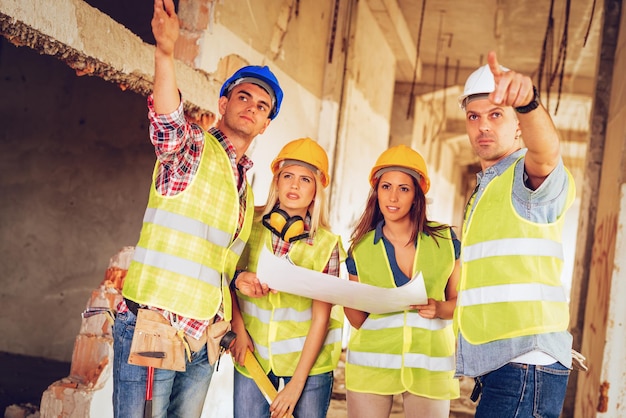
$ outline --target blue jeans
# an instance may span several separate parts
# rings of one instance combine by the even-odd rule
[[[214,368],[208,362],[206,344],[200,351],[193,353],[191,362],[187,361],[185,373],[162,369],[154,369],[152,406],[152,417],[164,418],[183,417],[188,418],[201,416],[204,403]],[[136,316],[131,312],[117,314],[113,329],[114,342],[113,397],[114,417],[119,418],[143,418],[145,401],[147,371],[146,367],[132,365],[127,362],[136,321]]]
[[[322,418],[326,417],[330,402],[333,384],[333,371],[308,377],[303,390],[293,412],[294,417],[301,418]],[[234,383],[234,418],[270,418],[269,404],[253,380],[241,374],[235,368]],[[278,388],[281,377],[286,385],[291,380],[291,376],[277,376],[271,371],[268,376],[274,387]]]
[[[475,418],[524,418],[528,417],[543,418],[558,418],[561,412],[570,370],[557,362],[546,366],[511,363],[478,378],[482,386],[482,394],[476,410]]]

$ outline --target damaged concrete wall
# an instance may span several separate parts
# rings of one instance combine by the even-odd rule
[[[332,157],[335,145],[335,138],[319,137],[321,101],[327,50],[326,38],[329,30],[332,8],[331,2],[296,2],[291,0],[270,2],[252,2],[234,0],[210,7],[206,12],[212,14],[207,27],[197,42],[199,49],[195,65],[210,73],[218,73],[229,67],[234,71],[238,66],[248,64],[269,65],[279,80],[285,94],[280,114],[270,125],[266,132],[254,141],[248,152],[256,164],[250,174],[257,203],[264,203],[271,180],[268,169],[272,160],[284,144],[293,139],[307,136],[316,139]]]
[[[0,0],[0,32],[15,45],[30,47],[44,54],[53,55],[75,70],[78,75],[88,75],[95,76],[119,85],[123,90],[128,89],[147,96],[151,89],[154,47],[145,43],[135,34],[105,14],[81,0],[60,0],[42,3],[35,0]],[[175,63],[180,88],[186,96],[186,110],[196,118],[206,111],[216,113],[216,102],[210,99],[216,95],[222,82],[207,74],[178,62]],[[151,15],[147,15],[147,21],[151,20]]]
[[[1,281],[0,300],[4,313],[0,318],[0,328],[4,337],[0,339],[0,350],[67,361],[71,358],[73,342],[80,325],[80,317],[89,293],[102,278],[109,257],[124,245],[133,244],[137,239],[155,155],[147,138],[147,122],[144,98],[131,92],[123,92],[113,85],[98,78],[79,77],[68,67],[53,57],[42,55],[28,48],[14,46],[2,39],[0,45],[0,117],[2,124],[0,139],[4,150],[0,155],[0,191],[1,199],[0,224]]]
[[[2,316],[0,324],[7,337],[0,342],[0,350],[69,361],[87,295],[100,280],[108,258],[123,246],[136,243],[155,156],[148,139],[144,94],[149,92],[153,49],[125,28],[79,0],[69,0],[35,5],[35,1],[0,0],[0,14],[3,34],[20,48],[2,41],[2,120],[6,126],[0,134],[11,153],[2,153],[2,178],[3,205],[0,244],[4,251],[1,301],[9,312],[26,312],[19,322],[15,316]],[[179,62],[176,72],[189,109],[210,109],[216,101],[214,72],[222,74],[230,61],[270,65],[282,83],[286,95],[281,114],[249,150],[256,164],[251,174],[258,203],[264,201],[269,184],[269,163],[287,140],[333,130],[319,127],[323,95],[326,108],[339,108],[342,95],[330,89],[325,79],[343,79],[343,66],[328,71],[326,38],[330,30],[331,3],[276,2],[265,8],[240,0],[221,3],[210,2],[215,16],[199,39],[198,63],[204,66],[199,73]],[[367,8],[361,4],[352,38],[350,70],[344,82],[350,86],[343,101],[356,105],[346,110],[340,128],[345,149],[335,168],[341,173],[332,184],[337,196],[332,211],[335,220],[345,229],[361,209],[367,190],[367,168],[387,145],[394,70],[394,59]],[[336,138],[319,138],[331,156],[334,152]],[[338,112],[324,118],[324,125],[338,125]],[[381,60],[369,59],[373,47]],[[340,19],[348,20],[352,15],[344,10]],[[141,94],[119,90],[131,86]],[[38,55],[33,48],[57,55]],[[347,45],[339,34],[335,45]],[[352,179],[359,181],[360,187],[351,188]],[[369,155],[354,154],[355,150],[365,150]],[[95,76],[78,78],[76,72]],[[311,34],[319,36],[314,43]]]

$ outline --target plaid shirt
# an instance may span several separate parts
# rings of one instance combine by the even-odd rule
[[[187,121],[184,115],[182,100],[178,108],[170,114],[160,115],[154,111],[153,95],[148,97],[148,115],[150,123],[150,135],[159,164],[155,181],[156,190],[164,196],[173,196],[183,191],[191,181],[198,169],[204,147],[204,132],[202,128]],[[222,132],[215,128],[210,128],[209,132],[216,138],[225,150],[230,160],[234,177],[237,182],[240,206],[239,219],[236,231],[235,237],[239,234],[245,218],[247,185],[245,179],[247,171],[253,166],[252,161],[244,154],[237,164],[235,148]],[[200,338],[209,324],[209,320],[202,321],[184,317],[161,309],[149,307],[160,312],[178,329],[183,329],[186,334],[196,339]],[[123,299],[118,306],[118,312],[122,313],[129,310]]]

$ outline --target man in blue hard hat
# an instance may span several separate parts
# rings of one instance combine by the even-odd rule
[[[262,134],[279,112],[283,94],[277,79],[268,67],[246,66],[237,71],[222,85],[218,106],[220,117],[216,125],[207,131],[186,120],[174,71],[174,46],[179,34],[179,23],[173,0],[155,0],[152,28],[156,42],[154,86],[153,94],[148,98],[151,140],[155,148],[157,160],[142,229],[122,290],[124,298],[119,306],[114,327],[114,413],[117,418],[144,417],[144,409],[159,417],[200,417],[216,360],[213,350],[216,328],[224,332],[231,317],[231,302],[229,283],[250,232],[254,208],[252,192],[245,174],[253,165],[245,153],[256,136]]]

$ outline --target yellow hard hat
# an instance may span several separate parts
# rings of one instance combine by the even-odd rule
[[[381,176],[383,172],[396,170],[405,172],[417,178],[421,189],[425,195],[430,187],[430,180],[428,176],[427,167],[423,157],[416,151],[405,145],[400,145],[389,148],[380,155],[371,171],[369,180],[372,187],[375,187],[377,178]]]
[[[272,173],[276,175],[282,166],[281,163],[287,160],[294,160],[308,164],[319,171],[321,175],[321,184],[326,188],[330,181],[328,170],[329,167],[327,153],[317,142],[310,138],[300,138],[287,143],[281,150],[271,164]]]

